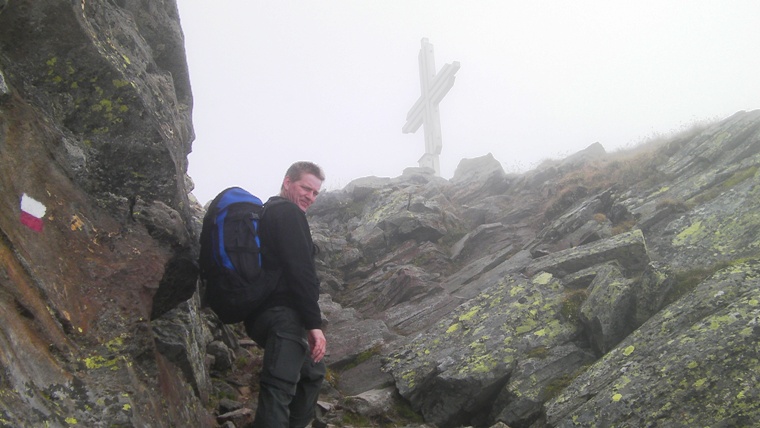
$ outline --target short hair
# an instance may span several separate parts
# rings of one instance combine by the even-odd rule
[[[292,181],[297,181],[301,179],[304,174],[311,174],[318,178],[321,182],[325,180],[325,176],[323,171],[321,167],[316,164],[312,162],[306,161],[300,161],[292,164],[288,169],[285,175],[287,177]]]

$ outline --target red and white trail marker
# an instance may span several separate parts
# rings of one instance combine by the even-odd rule
[[[20,218],[21,223],[33,230],[40,232],[43,228],[43,219],[46,212],[46,207],[40,202],[23,193],[20,204],[21,214]]]

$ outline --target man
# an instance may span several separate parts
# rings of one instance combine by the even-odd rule
[[[270,198],[260,225],[260,234],[262,245],[263,265],[264,269],[282,269],[282,274],[276,287],[258,312],[245,322],[247,334],[265,350],[260,382],[260,390],[254,427],[305,427],[311,422],[325,373],[324,356],[327,342],[321,328],[321,313],[318,305],[319,285],[314,260],[316,253],[305,212],[316,198],[324,180],[324,174],[320,167],[310,162],[296,162],[288,169],[282,183],[280,195]]]

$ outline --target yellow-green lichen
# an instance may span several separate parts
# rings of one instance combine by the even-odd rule
[[[407,383],[408,388],[412,388],[415,386],[416,382],[415,383],[416,374],[414,371],[410,370],[402,374],[401,378]]]
[[[629,356],[634,352],[635,348],[633,345],[630,345],[623,350],[623,354],[626,356]]]
[[[459,329],[461,325],[458,323],[453,323],[446,331],[446,333],[450,334],[455,332]]]
[[[509,293],[510,296],[513,297],[517,296],[519,294],[524,294],[525,292],[525,287],[522,285],[517,285],[510,288]]]
[[[627,376],[623,376],[620,378],[620,382],[616,383],[614,386],[615,389],[618,390],[625,388],[627,385],[631,383],[631,378]]]
[[[532,281],[534,284],[541,285],[545,285],[549,283],[552,279],[553,277],[552,273],[542,272],[541,273],[533,277]]]
[[[662,187],[651,196],[656,196],[664,193],[670,190],[670,186],[666,186]]]
[[[472,358],[468,360],[464,367],[463,372],[474,373],[487,373],[493,370],[497,366],[497,362],[493,356],[489,354],[484,354]]]
[[[723,326],[732,324],[736,319],[731,315],[724,315],[722,316],[715,316],[711,317],[710,322],[709,328],[712,330],[718,330]]]
[[[475,306],[466,313],[459,316],[459,320],[462,321],[468,321],[472,319],[480,310],[481,309],[479,306]]]
[[[116,352],[123,348],[125,338],[129,337],[124,333],[116,337],[105,343],[107,349],[112,352]]]
[[[479,341],[470,342],[469,347],[474,354],[478,354],[487,352],[486,344],[482,341],[478,340]]]
[[[125,80],[115,79],[113,79],[112,82],[113,86],[117,88],[121,88],[130,85],[130,82]]]
[[[537,321],[534,319],[527,319],[524,323],[516,328],[515,331],[518,335],[527,333],[534,330],[537,326]]]
[[[705,233],[703,226],[702,221],[696,221],[688,227],[676,235],[672,242],[673,246],[682,246],[686,244],[695,240],[699,240]]]
[[[106,367],[112,370],[118,370],[117,362],[116,359],[107,359],[101,356],[96,356],[86,358],[82,360],[88,369],[98,369]]]

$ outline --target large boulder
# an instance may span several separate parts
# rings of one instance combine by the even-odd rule
[[[422,334],[412,338],[388,358],[387,368],[393,375],[400,393],[430,422],[443,427],[485,422],[483,416],[488,414],[496,397],[509,381],[523,354],[543,349],[549,349],[570,342],[579,333],[577,325],[562,318],[563,288],[560,281],[547,274],[528,280],[514,275],[504,277],[495,285],[461,306]]]
[[[458,200],[465,204],[480,200],[486,197],[505,193],[509,186],[510,182],[509,178],[498,161],[489,153],[488,155],[472,159],[462,159],[456,168],[449,191],[450,197]]]

